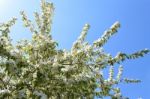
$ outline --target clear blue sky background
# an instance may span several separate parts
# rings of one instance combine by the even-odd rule
[[[150,0],[51,0],[55,6],[55,12],[54,17],[52,34],[55,40],[59,41],[59,47],[69,49],[80,33],[82,28],[85,23],[89,23],[91,26],[87,39],[90,43],[101,36],[104,30],[111,26],[115,21],[120,21],[121,27],[117,35],[113,36],[109,41],[104,47],[106,51],[110,53],[114,56],[119,51],[123,52],[130,53],[146,48],[150,48]],[[124,77],[137,78],[142,80],[142,83],[138,84],[131,84],[129,85],[125,84],[121,84],[122,92],[125,96],[129,96],[132,99],[137,99],[140,95],[144,99],[150,99],[150,54],[142,58],[130,61],[123,62],[124,68]],[[11,36],[14,40],[14,42],[22,38],[31,38],[31,35],[28,30],[22,27],[21,17],[20,19],[19,11],[24,10],[28,13],[29,18],[33,19],[32,14],[35,11],[39,11],[39,6],[40,0],[0,0],[0,23],[10,19],[12,16],[16,16],[19,20],[12,30]]]

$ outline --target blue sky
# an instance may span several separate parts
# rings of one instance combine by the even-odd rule
[[[104,47],[106,51],[114,56],[119,51],[123,52],[130,53],[146,48],[150,48],[150,12],[149,14],[150,6],[150,0],[50,0],[55,4],[55,9],[52,34],[55,40],[59,42],[59,47],[69,49],[80,33],[81,30],[85,23],[89,23],[91,26],[87,39],[90,43],[101,36],[104,30],[108,28],[116,21],[120,21],[121,27],[116,35],[112,37],[109,41]],[[142,58],[125,62],[123,63],[124,67],[124,77],[137,78],[142,80],[142,83],[138,84],[131,84],[129,85],[125,84],[121,84],[122,92],[125,96],[129,96],[132,99],[137,99],[140,95],[144,99],[149,99],[150,97],[149,90],[150,92],[150,54]],[[25,10],[28,15],[30,19],[33,19],[32,14],[35,11],[39,11],[39,6],[40,0],[0,0],[0,23],[10,19],[13,16],[17,17],[18,21],[16,25],[12,29],[11,36],[14,42],[22,38],[31,38],[31,35],[28,30],[22,27],[22,22],[18,11]]]

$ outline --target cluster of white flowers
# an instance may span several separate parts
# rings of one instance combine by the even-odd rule
[[[106,30],[102,36],[102,37],[95,41],[94,42],[94,46],[97,47],[102,47],[107,41],[110,37],[116,33],[118,28],[120,27],[120,23],[118,21],[114,23],[110,28],[111,29]]]
[[[0,95],[3,94],[10,93],[10,91],[6,89],[2,90],[1,88],[0,90]]]

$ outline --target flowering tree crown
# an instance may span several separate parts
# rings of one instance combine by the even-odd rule
[[[41,15],[37,12],[34,13],[36,25],[32,21],[28,19],[24,11],[21,12],[22,19],[25,27],[29,28],[32,34],[32,40],[21,40],[14,46],[9,35],[10,27],[14,25],[16,21],[16,17],[9,21],[0,25],[0,98],[4,99],[10,97],[14,99],[18,98],[21,99],[83,99],[91,99],[97,97],[103,98],[107,96],[113,99],[124,99],[119,88],[115,86],[122,82],[131,83],[136,83],[141,81],[139,80],[122,78],[123,67],[121,66],[118,67],[118,73],[116,77],[114,75],[114,65],[120,64],[127,59],[135,59],[141,57],[150,51],[146,49],[131,54],[119,53],[114,57],[104,51],[103,46],[109,39],[113,35],[115,34],[120,26],[119,22],[116,22],[107,30],[104,33],[100,38],[96,40],[90,45],[85,39],[85,38],[90,27],[90,25],[86,23],[82,30],[80,35],[77,39],[73,44],[72,48],[68,52],[68,50],[57,50],[58,43],[52,39],[51,30],[52,19],[54,8],[53,4],[42,0],[41,3]],[[102,72],[105,68],[109,68],[109,77],[105,78]],[[98,88],[98,90],[94,89]]]

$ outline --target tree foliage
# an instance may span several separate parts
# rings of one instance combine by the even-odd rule
[[[87,23],[83,28],[81,34],[73,44],[72,48],[69,50],[57,50],[58,43],[52,39],[51,31],[51,27],[54,8],[53,4],[42,0],[41,3],[41,15],[37,12],[34,13],[35,19],[35,24],[30,20],[27,17],[24,11],[21,12],[22,19],[25,27],[29,28],[32,34],[32,40],[22,40],[18,41],[17,45],[13,45],[11,39],[9,35],[10,29],[16,22],[16,18],[13,18],[9,21],[0,25],[0,98],[3,99],[7,98],[16,99],[86,99],[91,99],[95,97],[103,98],[107,96],[113,99],[122,99],[126,98],[122,96],[120,89],[116,85],[123,82],[130,83],[136,83],[141,81],[127,78],[122,78],[123,66],[118,66],[118,73],[116,77],[114,75],[114,69],[116,65],[120,65],[122,61],[124,61],[127,59],[135,59],[143,56],[150,51],[146,49],[131,54],[119,53],[114,57],[104,51],[103,46],[109,39],[113,35],[115,34],[120,26],[119,22],[114,23],[109,29],[105,31],[103,35],[97,40],[90,44],[84,40],[90,27]],[[109,67],[109,77],[105,78],[103,74],[103,70]],[[95,90],[97,88],[100,90]]]

